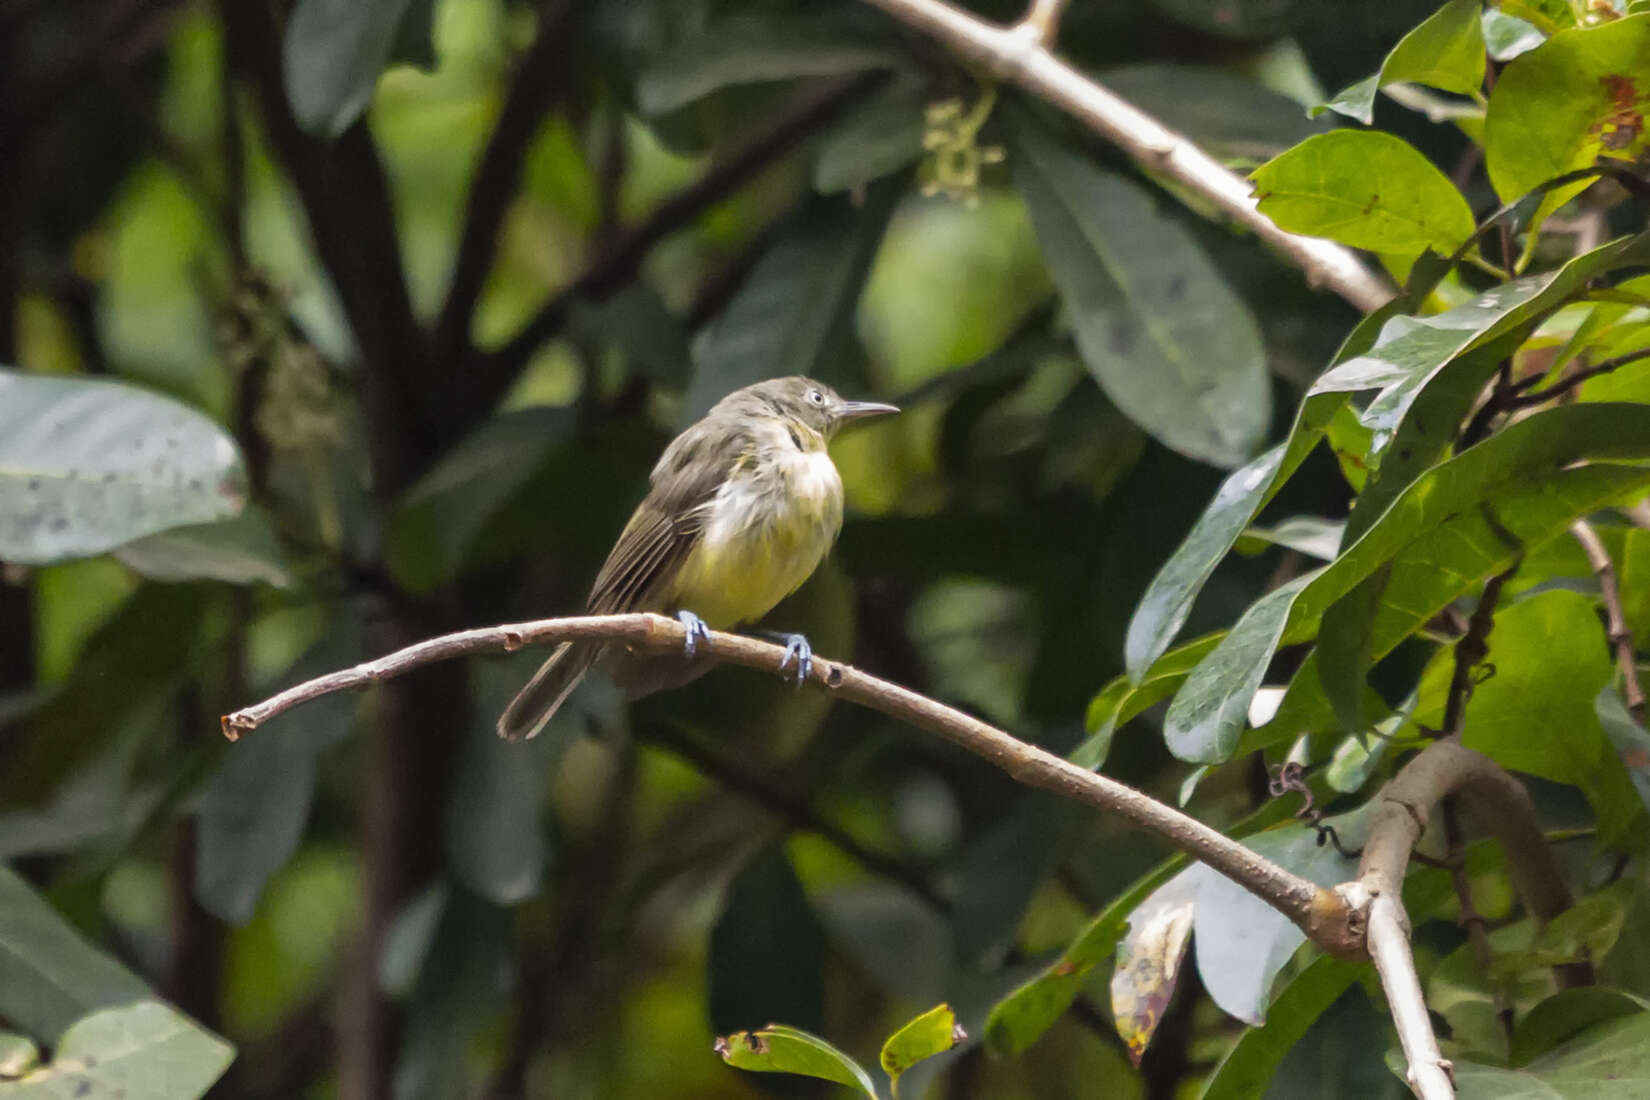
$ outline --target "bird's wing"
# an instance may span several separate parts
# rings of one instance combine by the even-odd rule
[[[587,605],[589,613],[604,614],[643,610],[662,610],[677,569],[690,553],[702,530],[705,509],[747,450],[747,441],[741,433],[705,431],[703,422],[676,438],[661,458],[652,475],[653,489],[633,514],[598,575]]]

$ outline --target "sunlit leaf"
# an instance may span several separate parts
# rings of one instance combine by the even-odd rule
[[[1475,228],[1472,210],[1452,182],[1418,151],[1398,137],[1383,132],[1346,129],[1315,136],[1261,166],[1252,175],[1260,210],[1285,230],[1333,239],[1352,246],[1412,257],[1429,248],[1447,255],[1471,236]]]
[[[900,1076],[915,1063],[951,1050],[967,1037],[949,1004],[941,1004],[911,1020],[900,1028],[885,1042],[880,1055],[880,1063],[897,1087]]]
[[[1549,41],[1512,61],[1499,75],[1489,101],[1484,134],[1485,161],[1490,180],[1503,200],[1510,202],[1549,179],[1592,165],[1599,158],[1630,162],[1644,149],[1648,132],[1644,121],[1650,98],[1650,12],[1553,34]],[[1590,185],[1585,179],[1548,192],[1532,219],[1532,231],[1543,218]],[[1528,19],[1528,13],[1502,8]]]
[[[1481,88],[1485,71],[1485,45],[1481,19],[1483,7],[1479,0],[1449,0],[1439,10],[1403,37],[1386,57],[1378,74],[1344,89],[1333,100],[1313,112],[1327,108],[1369,124],[1373,117],[1374,98],[1379,88],[1392,83],[1414,83],[1461,94],[1473,94]]]
[[[750,1071],[787,1073],[827,1080],[859,1089],[872,1100],[877,1099],[877,1090],[868,1073],[844,1053],[822,1039],[791,1027],[773,1024],[753,1031],[739,1031],[717,1039],[715,1049],[729,1065]]]
[[[246,493],[244,470],[232,439],[208,418],[174,401],[126,384],[104,380],[33,375],[0,368],[0,561],[40,564],[93,555],[158,531],[230,518],[240,512]]]
[[[1134,184],[1053,143],[1032,121],[1022,119],[1016,127],[1015,181],[1028,202],[1040,246],[1069,315],[1084,362],[1117,407],[1164,444],[1188,456],[1228,468],[1244,463],[1260,444],[1270,418],[1270,393],[1258,328],[1252,315],[1184,228],[1158,210],[1153,199]]]

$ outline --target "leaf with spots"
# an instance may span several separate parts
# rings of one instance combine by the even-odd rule
[[[175,401],[120,382],[35,375],[0,368],[0,560],[25,564],[44,564],[99,554],[138,538],[173,528],[227,519],[241,512],[247,480],[233,440],[207,417]]]
[[[850,1057],[824,1040],[804,1031],[778,1024],[771,1024],[761,1029],[736,1032],[717,1039],[713,1047],[727,1064],[747,1071],[785,1073],[827,1080],[861,1090],[866,1096],[876,1100],[877,1090],[869,1074]]]

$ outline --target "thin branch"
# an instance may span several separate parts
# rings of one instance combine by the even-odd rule
[[[1507,400],[1504,407],[1510,411],[1536,406],[1563,396],[1572,391],[1588,380],[1650,357],[1650,347],[1609,359],[1567,375],[1549,387],[1535,392],[1521,394]]]
[[[1041,48],[1052,50],[1058,35],[1060,23],[1070,0],[1031,0],[1029,7],[1018,25],[1021,34],[1030,34]]]
[[[568,22],[572,6],[568,0],[551,0],[540,13],[538,34],[522,58],[472,182],[449,289],[435,327],[434,343],[438,360],[457,362],[466,348],[477,302],[497,249],[498,238],[527,150],[554,102],[566,93],[569,74]]]
[[[661,204],[641,223],[617,237],[610,249],[565,288],[552,296],[513,338],[496,350],[481,355],[479,375],[473,379],[474,400],[487,408],[502,395],[526,360],[561,327],[574,301],[598,301],[624,286],[653,247],[668,236],[692,224],[706,209],[724,200],[886,78],[886,73],[873,73],[832,84],[823,92],[808,97],[797,110],[784,114],[759,135],[696,181]]]
[[[1489,654],[1488,639],[1494,624],[1494,616],[1503,587],[1522,565],[1521,552],[1507,569],[1491,577],[1485,584],[1476,608],[1468,619],[1467,630],[1454,646],[1454,667],[1447,695],[1442,730],[1446,736],[1459,736],[1464,720],[1464,709],[1471,696],[1478,668]],[[1518,542],[1486,507],[1485,518],[1496,536],[1516,551],[1520,549]]]
[[[1211,828],[1123,784],[1077,766],[951,707],[843,664],[815,658],[808,681],[837,696],[934,733],[994,764],[1019,782],[1115,813],[1161,837],[1242,885],[1295,922],[1317,945],[1340,956],[1363,957],[1362,921],[1335,894],[1285,870]],[[436,637],[357,666],[308,681],[222,718],[223,733],[232,740],[305,701],[391,679],[424,665],[479,652],[518,649],[531,644],[600,638],[650,653],[679,652],[685,640],[685,629],[676,620],[651,613],[541,620],[476,629]],[[711,658],[784,676],[785,648],[736,634],[711,632],[707,648]]]
[[[1569,908],[1573,897],[1540,829],[1528,791],[1495,762],[1448,737],[1429,746],[1409,761],[1382,791],[1360,865],[1358,879],[1337,889],[1343,901],[1355,909],[1367,905],[1368,923],[1366,947],[1377,968],[1408,1065],[1407,1080],[1422,1100],[1447,1100],[1455,1096],[1450,1063],[1441,1056],[1415,970],[1401,891],[1408,864],[1427,826],[1430,809],[1458,792],[1471,808],[1476,818],[1494,833],[1505,851],[1514,882],[1538,927]],[[1580,962],[1554,968],[1561,985],[1581,985],[1591,980],[1591,967]]]
[[[1394,297],[1394,288],[1363,265],[1353,252],[1331,241],[1300,236],[1281,229],[1259,211],[1249,182],[1231,171],[1188,140],[1053,55],[1045,45],[1035,23],[1006,28],[983,21],[941,0],[866,0],[897,19],[941,41],[960,56],[1064,110],[1128,154],[1150,172],[1161,174],[1198,194],[1285,255],[1304,272],[1310,285],[1330,289],[1364,313],[1372,312]],[[1035,3],[1031,12],[1059,7],[1055,4]]]
[[[1581,545],[1598,580],[1605,609],[1607,636],[1616,653],[1618,666],[1623,680],[1625,703],[1636,719],[1643,721],[1645,710],[1645,694],[1638,674],[1633,636],[1626,621],[1615,568],[1606,548],[1593,527],[1585,519],[1575,521],[1570,528],[1571,534]]]

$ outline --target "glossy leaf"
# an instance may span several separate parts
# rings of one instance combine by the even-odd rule
[[[238,517],[220,522],[180,527],[150,535],[116,548],[113,554],[129,567],[149,578],[162,581],[214,580],[234,584],[266,584],[279,588],[290,588],[294,583],[281,544],[264,512],[250,505]]]
[[[1458,1100],[1632,1100],[1650,1093],[1650,1013],[1641,1013],[1591,1026],[1556,1049],[1514,1070],[1455,1058],[1454,1075]]]
[[[645,114],[661,115],[682,107],[727,86],[810,77],[832,76],[868,70],[896,68],[902,61],[902,53],[852,8],[822,5],[810,10],[745,15],[720,19],[680,43],[644,73],[637,87],[638,102]]]
[[[848,325],[892,207],[893,191],[881,188],[858,210],[844,198],[818,200],[808,218],[798,219],[760,259],[737,294],[694,340],[693,372],[683,404],[682,424],[696,420],[728,392],[764,378],[803,374],[841,385],[852,356]]]
[[[869,1074],[848,1056],[824,1040],[800,1030],[782,1025],[772,1024],[753,1031],[739,1031],[717,1039],[714,1049],[729,1065],[750,1071],[788,1073],[830,1081],[861,1090],[871,1100],[877,1100],[877,1090]]]
[[[0,866],[0,1014],[41,1042],[52,1043],[81,1017],[94,1010],[139,999],[149,994],[144,982],[112,958],[88,943],[13,871]]]
[[[1483,8],[1479,0],[1448,0],[1439,10],[1403,37],[1386,57],[1378,73],[1343,90],[1335,98],[1312,112],[1331,109],[1368,125],[1372,121],[1374,99],[1379,88],[1396,83],[1414,83],[1466,95],[1478,92],[1485,74],[1485,43],[1481,20]]]
[[[880,1063],[893,1082],[896,1090],[901,1076],[905,1071],[918,1062],[949,1051],[966,1038],[966,1033],[959,1024],[955,1013],[948,1004],[941,1004],[906,1023],[885,1042],[880,1055]]]
[[[1260,210],[1283,229],[1312,236],[1327,237],[1355,247],[1412,257],[1428,249],[1448,254],[1474,234],[1475,222],[1465,198],[1442,172],[1404,140],[1384,132],[1347,129],[1315,136],[1268,162],[1252,174]]]
[[[409,59],[428,64],[431,5],[425,0],[298,0],[287,25],[283,51],[283,70],[286,93],[300,126],[311,133],[328,138],[337,137],[363,113],[373,97],[379,75],[401,49]]]
[[[1258,328],[1249,311],[1186,232],[1135,185],[1052,143],[1033,123],[1022,119],[1016,127],[1015,181],[1028,203],[1039,244],[1071,320],[1084,362],[1110,398],[1128,417],[1170,448],[1193,458],[1229,468],[1246,462],[1261,441],[1270,418],[1270,393]]]
[[[1158,659],[1137,685],[1126,676],[1115,677],[1091,702],[1086,715],[1086,728],[1090,736],[1067,757],[1074,763],[1095,771],[1104,765],[1115,730],[1136,716],[1176,691],[1192,668],[1217,645],[1223,635],[1215,634],[1181,645]]]
[[[1269,1009],[1265,1024],[1245,1030],[1208,1078],[1199,1100],[1243,1100],[1263,1094],[1284,1058],[1307,1031],[1360,976],[1361,966],[1325,956],[1317,958],[1283,987]]]
[[[1546,39],[1546,35],[1531,23],[1511,13],[1502,7],[1484,9],[1482,23],[1487,52],[1493,60],[1506,62],[1541,45]]]
[[[1236,745],[1251,697],[1278,645],[1310,640],[1327,608],[1375,571],[1431,532],[1454,522],[1485,522],[1476,506],[1511,491],[1526,492],[1530,507],[1514,511],[1501,521],[1522,526],[1514,532],[1529,546],[1545,540],[1582,513],[1576,507],[1595,507],[1601,487],[1621,495],[1650,480],[1650,475],[1635,467],[1599,467],[1569,472],[1583,481],[1541,507],[1547,483],[1562,482],[1559,468],[1584,458],[1638,458],[1650,447],[1650,422],[1640,407],[1623,404],[1584,404],[1552,409],[1515,424],[1419,478],[1394,501],[1382,518],[1332,563],[1270,594],[1250,609],[1215,650],[1192,673],[1169,709],[1164,736],[1175,755],[1197,763],[1225,761]],[[1384,650],[1378,640],[1369,649],[1376,660]]]
[[[234,1058],[233,1048],[174,1009],[157,1001],[143,1000],[132,1004],[98,1010],[72,1024],[57,1043],[52,1061],[12,1083],[0,1083],[0,1097],[17,1100],[192,1100],[205,1094]]]
[[[206,417],[175,401],[123,383],[104,380],[35,375],[0,368],[0,560],[23,564],[42,564],[98,554],[138,538],[173,528],[225,519],[240,513],[245,497],[245,473],[231,437]]]
[[[1629,162],[1646,147],[1644,119],[1650,100],[1650,13],[1556,33],[1545,44],[1518,57],[1500,73],[1489,101],[1484,134],[1485,163],[1491,181],[1502,200],[1510,202],[1548,180],[1591,165],[1600,158]],[[1590,185],[1584,180],[1555,189],[1544,196],[1531,221],[1532,230],[1547,215]]]

